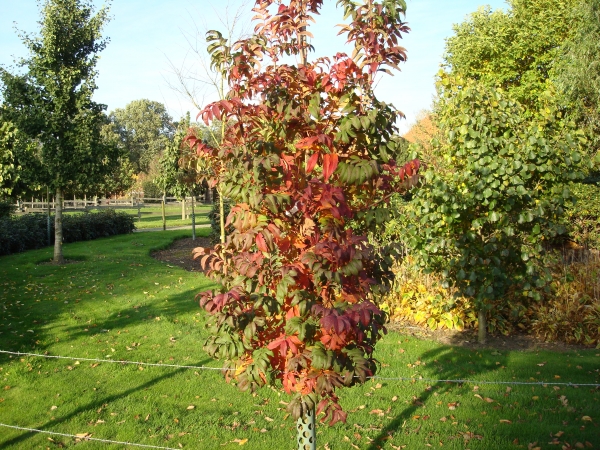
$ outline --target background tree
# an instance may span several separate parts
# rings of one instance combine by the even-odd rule
[[[342,54],[308,63],[308,24],[318,12],[323,1],[292,1],[287,4],[274,1],[256,1],[254,11],[257,15],[256,34],[231,46],[216,32],[211,32],[209,50],[215,63],[230,61],[225,73],[229,90],[224,99],[206,106],[200,115],[208,126],[216,119],[226,127],[221,145],[214,148],[194,133],[187,139],[198,157],[222,162],[228,170],[214,172],[213,183],[222,185],[222,194],[233,201],[227,221],[234,229],[214,250],[198,249],[197,253],[221,288],[199,294],[201,306],[212,314],[211,336],[204,347],[210,355],[227,360],[228,377],[236,380],[242,390],[282,381],[284,389],[295,396],[288,409],[298,418],[312,411],[314,406],[332,424],[346,417],[339,404],[335,389],[363,382],[376,371],[373,348],[382,334],[385,314],[368,299],[373,283],[371,249],[365,237],[354,233],[349,222],[359,213],[370,211],[373,223],[381,216],[392,193],[414,182],[418,161],[399,167],[391,157],[398,146],[396,120],[401,113],[375,98],[372,85],[376,74],[398,66],[407,56],[397,42],[408,29],[401,19],[406,6],[403,1],[364,2],[339,1],[351,23],[342,30],[355,47],[354,58]],[[297,66],[280,62],[285,54],[299,59]]]
[[[90,178],[101,175],[105,158],[110,160],[109,149],[102,145],[100,136],[103,106],[91,101],[95,87],[97,53],[106,47],[106,41],[101,36],[101,30],[107,19],[108,10],[105,6],[95,13],[91,2],[79,0],[46,0],[41,5],[40,36],[23,35],[22,39],[31,55],[20,62],[20,66],[26,68],[25,75],[12,74],[2,68],[1,78],[7,118],[15,123],[16,127],[31,139],[39,142],[41,166],[46,170],[38,177],[55,191],[56,198],[54,262],[63,263],[62,244],[62,203],[64,190],[88,182]]]
[[[129,159],[137,173],[143,172],[148,173],[153,160],[158,159],[174,135],[175,127],[172,117],[168,114],[164,105],[158,102],[145,99],[131,101],[122,109],[116,109],[110,113],[110,118],[114,126],[114,130],[120,137],[121,143],[128,153]]]
[[[584,137],[563,121],[551,98],[547,100],[543,114],[530,117],[522,106],[503,90],[490,87],[479,81],[462,79],[440,72],[436,114],[445,139],[438,141],[438,153],[444,156],[452,170],[441,172],[432,167],[423,174],[424,184],[413,194],[409,245],[421,267],[443,274],[446,286],[457,287],[460,294],[473,300],[478,311],[479,339],[483,344],[486,338],[486,314],[493,302],[502,299],[511,288],[519,290],[523,295],[536,298],[540,296],[535,289],[545,285],[549,275],[541,263],[544,241],[562,231],[561,218],[565,206],[574,200],[566,184],[581,177],[578,169],[580,141]]]
[[[488,7],[482,8],[473,13],[463,22],[454,27],[454,35],[447,39],[443,67],[450,73],[469,79],[477,80],[488,86],[501,87],[526,108],[526,111],[537,111],[543,103],[543,93],[546,89],[546,83],[561,52],[561,47],[573,31],[569,18],[574,7],[579,0],[507,0],[508,7],[506,11],[499,10],[493,11]]]

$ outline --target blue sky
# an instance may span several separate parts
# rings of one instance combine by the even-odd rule
[[[104,35],[110,38],[110,42],[100,56],[95,100],[107,105],[109,110],[123,107],[132,100],[146,98],[164,103],[175,120],[190,110],[193,118],[198,112],[191,101],[175,89],[179,84],[174,72],[178,71],[204,79],[204,72],[190,44],[195,44],[198,33],[202,36],[207,29],[225,30],[224,19],[233,17],[237,11],[243,11],[240,30],[249,29],[251,0],[235,0],[113,0],[111,7],[112,20],[105,28]],[[434,75],[438,71],[444,49],[444,40],[452,34],[452,25],[463,21],[467,15],[487,3],[494,9],[507,7],[504,0],[407,0],[407,21],[412,31],[404,38],[403,46],[408,50],[408,60],[394,77],[383,77],[376,88],[379,99],[393,104],[408,116],[400,125],[402,131],[406,131],[420,111],[430,106],[434,95]],[[30,33],[37,30],[39,17],[36,0],[0,0],[0,64],[6,67],[12,65],[14,58],[26,56],[26,50],[17,35],[14,28]],[[336,24],[341,22],[342,10],[336,10],[334,0],[326,0],[321,16],[311,30],[315,36],[313,43],[317,56],[332,55],[341,51],[351,52],[341,37],[337,37]],[[204,83],[188,81],[188,85],[196,90],[196,101],[201,104],[211,100],[213,90]],[[95,5],[103,5],[102,0],[94,0]]]

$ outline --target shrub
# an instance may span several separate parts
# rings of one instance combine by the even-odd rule
[[[89,240],[121,234],[131,233],[135,228],[134,217],[124,212],[117,212],[110,210],[106,210],[95,213],[87,213],[76,215],[63,215],[63,238],[65,243]],[[13,216],[5,218],[0,218],[0,255],[10,254],[43,247],[47,245],[47,217],[42,214],[28,214],[20,216]],[[51,221],[51,243],[54,243],[54,222]]]
[[[562,261],[556,262],[553,266],[554,277],[551,295],[542,303],[535,304],[530,308],[532,333],[548,341],[563,341],[570,344],[579,344],[600,346],[600,255],[587,251],[578,254],[578,261],[567,265],[566,260],[574,260],[570,254],[567,259],[563,253]]]
[[[600,183],[594,184],[576,184],[571,188],[578,201],[573,208],[569,208],[566,212],[566,216],[567,226],[570,238],[578,244],[587,248],[600,249]]]
[[[16,206],[9,201],[7,200],[0,200],[0,218],[8,217],[9,216],[16,211]]]

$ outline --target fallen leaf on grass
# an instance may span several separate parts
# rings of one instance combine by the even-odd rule
[[[74,436],[78,439],[84,439],[89,437],[92,435],[89,433],[79,433]]]
[[[500,419],[499,422],[501,423],[505,423],[510,424],[513,422],[507,419]]]
[[[589,416],[583,416],[581,419],[581,420],[586,421],[592,421],[592,418]]]
[[[265,416],[265,420],[269,422],[273,422],[275,420],[267,416]]]
[[[189,410],[193,410],[195,407],[194,405],[190,405],[185,409]]]
[[[54,405],[52,406],[51,406],[50,410],[56,410],[58,407]]]
[[[246,444],[248,441],[248,439],[246,438],[244,439],[235,439],[230,442],[235,443],[237,443],[241,446]]]
[[[451,410],[455,410],[459,405],[459,403],[457,402],[451,402],[453,403],[448,403],[448,408]]]

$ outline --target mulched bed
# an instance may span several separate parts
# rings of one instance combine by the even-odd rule
[[[199,260],[193,260],[193,249],[199,247],[211,247],[210,239],[203,237],[199,237],[194,240],[187,238],[177,240],[167,249],[154,252],[150,255],[156,259],[165,262],[170,265],[181,267],[190,272],[203,272]]]

